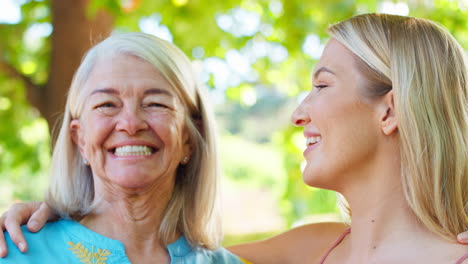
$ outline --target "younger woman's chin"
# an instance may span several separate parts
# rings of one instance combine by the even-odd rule
[[[325,175],[322,173],[316,172],[316,173],[304,171],[302,177],[304,183],[309,186],[312,187],[323,189],[332,190],[336,190],[336,180],[332,180],[334,179],[329,175]]]

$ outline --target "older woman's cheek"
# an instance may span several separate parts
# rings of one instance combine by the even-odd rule
[[[105,142],[112,136],[114,124],[113,125],[112,119],[96,117],[96,113],[91,113],[90,117],[83,120],[83,125],[85,129],[84,140],[86,143],[86,155],[92,169],[93,175],[106,176],[106,162],[108,162],[108,157],[109,153],[105,146]]]

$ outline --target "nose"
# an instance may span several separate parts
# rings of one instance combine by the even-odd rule
[[[303,100],[297,108],[296,108],[291,117],[291,122],[296,126],[302,127],[305,126],[311,121],[309,116],[307,113],[305,105],[306,105],[305,102],[307,99],[307,98]]]
[[[135,107],[128,107],[124,108],[120,115],[116,118],[118,118],[116,126],[116,130],[125,132],[131,135],[135,135],[140,131],[148,129],[148,125],[144,117],[144,114]]]

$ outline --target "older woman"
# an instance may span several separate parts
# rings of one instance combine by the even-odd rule
[[[313,80],[314,88],[293,114],[292,123],[303,128],[306,141],[304,156],[307,162],[302,176],[307,185],[338,191],[347,199],[352,217],[351,223],[327,223],[313,224],[297,228],[276,237],[264,241],[232,247],[232,251],[256,264],[293,263],[468,263],[468,246],[455,243],[455,235],[468,229],[468,73],[463,49],[445,29],[428,20],[390,15],[367,14],[355,17],[330,27],[329,32],[332,37],[316,67]],[[16,216],[23,214],[28,217],[31,206],[21,206]],[[43,215],[36,220],[46,221]]]
[[[192,72],[190,62],[180,50],[166,41],[141,33],[128,33],[109,37],[89,51],[75,74],[69,93],[63,121],[52,159],[50,184],[47,195],[46,202],[63,220],[47,224],[41,232],[35,234],[24,232],[31,248],[26,255],[12,249],[0,263],[242,263],[238,258],[223,249],[217,249],[221,240],[217,204],[218,168],[212,115],[205,103],[205,97]],[[7,244],[12,243],[7,235]]]

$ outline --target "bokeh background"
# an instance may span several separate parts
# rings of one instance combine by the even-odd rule
[[[47,171],[50,160],[53,127],[60,115],[71,78],[83,54],[90,46],[113,32],[141,31],[158,36],[176,44],[191,58],[201,80],[209,89],[212,102],[215,106],[220,138],[220,152],[223,168],[223,193],[225,245],[269,237],[293,226],[309,222],[341,219],[335,193],[304,186],[301,179],[302,152],[306,143],[300,130],[290,125],[289,118],[294,108],[311,88],[311,72],[328,38],[324,30],[330,24],[360,13],[380,12],[428,18],[439,22],[449,29],[464,47],[468,47],[468,0],[414,0],[410,1],[342,0],[155,0],[0,0],[0,211],[4,211],[12,202],[19,201],[40,200],[47,184]]]

